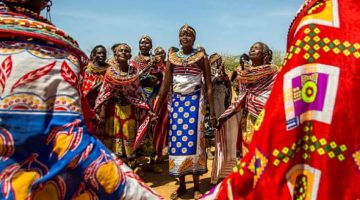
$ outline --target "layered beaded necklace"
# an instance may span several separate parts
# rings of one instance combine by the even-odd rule
[[[141,54],[140,53],[138,57],[140,62],[142,63],[146,63],[150,61],[152,56],[151,53],[149,56],[145,56]]]
[[[129,65],[127,65],[127,71],[123,71],[119,65],[117,65],[117,68],[119,73],[117,73],[121,76],[129,76],[131,72],[131,66]]]
[[[14,6],[14,8],[16,11],[16,13],[24,15],[37,20],[48,24],[53,24],[50,21],[43,17],[39,14],[29,9],[24,8],[19,6]],[[6,7],[9,12],[11,10],[7,7]]]
[[[97,63],[93,62],[89,62],[88,66],[87,66],[86,70],[88,70],[92,73],[97,74],[102,73],[106,71],[108,65],[104,66],[99,66]]]
[[[177,52],[176,53],[177,57],[180,58],[181,61],[184,66],[186,66],[190,57],[194,56],[197,52],[194,48],[190,54],[184,54],[183,50],[181,50]]]
[[[145,56],[141,54],[139,54],[138,59],[138,63],[140,66],[141,72],[140,72],[142,79],[146,79],[150,74],[155,73],[158,71],[156,67],[154,62],[154,58],[152,54],[148,55],[150,56]]]

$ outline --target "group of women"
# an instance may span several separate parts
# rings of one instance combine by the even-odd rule
[[[151,54],[152,44],[152,39],[145,35],[139,41],[139,54],[131,60],[131,47],[125,43],[115,44],[112,48],[113,58],[106,60],[107,51],[103,46],[96,46],[90,54],[90,64],[86,67],[82,84],[82,93],[85,98],[83,103],[89,105],[94,113],[85,114],[88,129],[114,153],[125,161],[139,176],[143,175],[137,161],[140,156],[150,156],[150,165],[152,170],[157,173],[163,171],[156,165],[155,156],[161,157],[166,144],[169,154],[169,167],[170,175],[180,178],[180,186],[178,191],[174,193],[173,198],[185,192],[185,175],[190,174],[194,175],[194,195],[200,198],[199,175],[207,172],[205,144],[205,118],[207,104],[210,112],[210,118],[214,124],[216,119],[212,95],[211,78],[211,72],[208,59],[203,48],[193,49],[196,34],[195,30],[186,24],[179,30],[179,39],[182,46],[181,50],[174,48],[170,49],[167,62],[165,62],[165,51],[161,47],[155,48],[155,55]],[[204,103],[206,97],[208,104]],[[166,143],[168,136],[168,146]]]
[[[241,56],[239,69],[234,71],[232,77],[233,85],[227,76],[221,55],[214,53],[208,57],[203,47],[194,48],[196,33],[195,29],[188,25],[183,25],[179,31],[179,38],[181,49],[170,47],[166,61],[166,54],[163,48],[157,47],[153,55],[151,51],[153,46],[151,37],[145,35],[139,39],[139,54],[132,59],[130,46],[125,43],[116,44],[112,47],[113,57],[107,60],[105,46],[96,46],[91,53],[90,62],[85,70],[82,86],[83,95],[94,113],[85,116],[89,130],[98,138],[114,153],[128,164],[141,177],[143,173],[137,162],[139,157],[144,156],[150,157],[150,166],[153,172],[161,173],[162,169],[156,165],[156,157],[161,158],[167,145],[169,157],[169,172],[170,176],[178,177],[180,182],[178,189],[172,194],[171,198],[175,199],[186,192],[185,175],[192,175],[194,182],[194,198],[200,198],[199,176],[207,172],[207,155],[206,149],[209,140],[215,135],[216,149],[211,181],[215,183],[229,173],[239,157],[245,154],[253,132],[256,128],[256,120],[261,114],[261,110],[269,94],[273,80],[278,71],[277,67],[271,64],[272,52],[265,43],[257,42],[251,47],[248,55]],[[232,103],[232,84],[238,93]],[[215,92],[217,97],[212,97]]]
[[[155,149],[153,141],[153,137],[154,123],[150,122],[150,117],[153,113],[154,102],[159,90],[163,78],[164,61],[165,53],[163,49],[158,48],[155,56],[151,55],[152,41],[149,36],[144,36],[139,40],[140,53],[130,63],[131,55],[131,50],[130,46],[124,43],[115,44],[112,48],[114,57],[106,61],[107,52],[105,47],[100,45],[94,48],[90,56],[91,60],[88,66],[86,67],[82,84],[82,92],[90,107],[94,113],[85,117],[90,131],[106,145],[111,151],[124,160],[141,176],[143,171],[137,165],[136,158],[140,156],[151,156],[150,163],[154,172],[160,173],[162,169],[155,165]]]

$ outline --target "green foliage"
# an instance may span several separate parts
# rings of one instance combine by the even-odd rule
[[[282,67],[282,63],[284,58],[284,53],[281,51],[277,49],[274,49],[273,52],[273,59],[272,63],[280,67],[281,65]]]
[[[229,54],[221,54],[222,58],[225,68],[227,72],[230,72],[236,69],[239,65],[239,58],[240,56],[233,55]]]
[[[224,63],[225,68],[227,72],[230,72],[237,68],[239,65],[239,61],[240,55],[223,54],[221,55]],[[284,58],[284,54],[281,50],[275,49],[273,51],[273,59],[272,63],[278,66],[282,66],[282,63]]]

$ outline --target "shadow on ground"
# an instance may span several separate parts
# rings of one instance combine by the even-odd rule
[[[162,173],[157,174],[151,171],[148,164],[143,164],[142,167],[144,171],[144,175],[142,178],[145,183],[150,187],[160,194],[166,199],[170,199],[170,195],[177,189],[179,184],[178,180],[168,175],[168,162],[169,161],[165,160],[158,164],[163,171]],[[210,182],[212,160],[208,160],[208,172],[200,177],[200,188],[202,193],[204,193],[209,190],[210,190],[213,185]],[[193,199],[193,180],[191,175],[186,176],[186,182],[187,192],[178,199]]]

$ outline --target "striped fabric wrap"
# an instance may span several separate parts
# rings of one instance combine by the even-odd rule
[[[276,73],[278,71],[278,67],[274,65],[263,65],[261,66],[253,67],[249,70],[241,70],[239,73],[239,77],[238,79],[239,83],[245,83],[243,84],[251,83],[255,83],[262,79],[267,77],[272,74]]]
[[[202,73],[202,69],[201,69],[196,65],[191,65],[187,66],[175,66],[174,69],[174,75],[182,75],[186,74],[197,75],[201,73]]]
[[[198,61],[202,59],[205,55],[203,50],[199,49],[194,49],[194,51],[189,55],[181,55],[184,57],[181,57],[180,51],[176,50],[169,52],[169,59],[170,63],[174,65],[174,70],[173,75],[184,75],[188,74],[193,75],[198,75],[202,73],[203,72],[201,68],[197,65]]]
[[[143,98],[141,91],[140,83],[139,78],[138,69],[132,66],[129,66],[129,74],[123,74],[120,70],[113,65],[108,68],[104,78],[104,82],[99,95],[96,102],[95,109],[101,105],[105,101],[111,98],[115,94],[114,90],[119,90],[123,95],[129,103],[141,109],[146,110],[150,110],[150,108]],[[150,116],[146,115],[142,120],[137,131],[136,138],[134,144],[134,148],[137,148],[139,145],[141,140],[149,127],[150,121]]]
[[[239,87],[239,95],[236,101],[232,103],[229,107],[219,118],[219,120],[223,119],[227,119],[237,112],[242,108],[245,108],[252,115],[257,118],[264,106],[268,97],[269,97],[275,79],[278,71],[278,67],[274,65],[264,65],[266,66],[261,66],[248,72],[242,72],[239,78],[239,82],[241,83]]]

